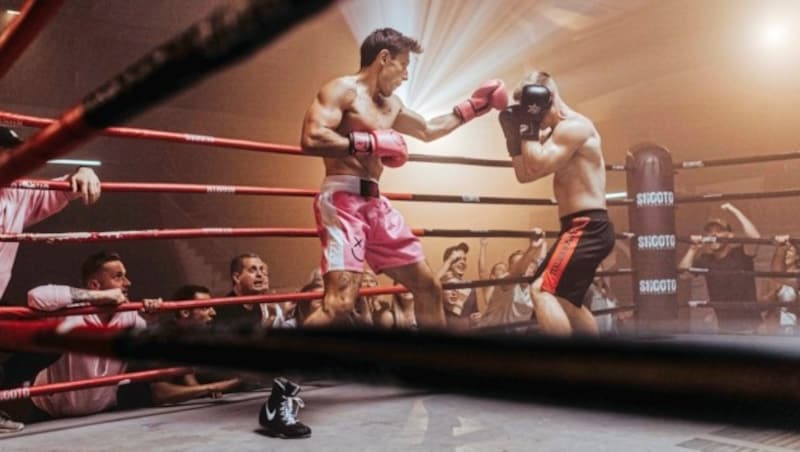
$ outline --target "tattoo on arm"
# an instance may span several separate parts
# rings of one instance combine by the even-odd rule
[[[98,292],[95,290],[84,289],[80,289],[76,287],[69,287],[69,293],[70,297],[73,303],[78,303],[88,301],[95,301],[99,299]]]
[[[70,294],[72,301],[76,303],[81,302],[91,301],[96,299],[95,291],[84,289],[70,287]]]

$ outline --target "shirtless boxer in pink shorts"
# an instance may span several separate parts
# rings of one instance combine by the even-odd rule
[[[464,123],[493,109],[504,109],[508,102],[508,95],[501,80],[488,81],[476,90],[469,99],[456,106],[452,112],[427,121],[417,113],[406,108],[394,92],[407,78],[411,52],[421,53],[422,49],[417,41],[389,28],[373,31],[361,45],[361,68],[356,74],[337,78],[323,85],[305,115],[301,143],[304,152],[324,157],[326,176],[315,202],[315,215],[323,250],[322,262],[325,290],[322,307],[307,318],[305,326],[322,326],[347,319],[347,314],[353,309],[365,263],[377,272],[385,273],[408,288],[414,295],[417,320],[421,328],[436,328],[445,326],[441,287],[425,260],[421,245],[398,212],[379,191],[378,181],[385,166],[400,167],[406,162],[409,154],[401,132],[427,142],[448,134]]]

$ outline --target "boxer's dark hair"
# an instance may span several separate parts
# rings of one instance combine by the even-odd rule
[[[109,262],[117,261],[121,261],[120,255],[116,253],[107,251],[104,250],[88,256],[81,266],[81,280],[83,285],[86,285],[88,282],[102,266]]]
[[[422,53],[423,49],[417,40],[406,36],[398,31],[391,28],[382,28],[374,31],[364,39],[360,49],[360,62],[361,68],[365,68],[374,62],[379,52],[384,49],[388,50],[393,58],[399,53],[403,51],[407,51],[415,53]]]

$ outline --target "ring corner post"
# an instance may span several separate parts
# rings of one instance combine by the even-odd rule
[[[675,217],[674,168],[671,153],[665,148],[652,143],[641,143],[632,147],[626,156],[627,178],[627,192],[633,200],[629,207],[630,229],[634,234],[631,250],[632,266],[636,269],[633,279],[633,296],[637,311],[637,330],[641,332],[657,332],[672,333],[678,331],[678,318]]]

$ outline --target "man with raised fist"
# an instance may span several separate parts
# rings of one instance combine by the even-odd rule
[[[553,78],[548,73],[535,71],[523,80],[514,93],[514,99],[520,103],[502,110],[499,117],[517,180],[522,183],[532,182],[552,174],[554,194],[557,201],[561,223],[561,232],[559,238],[535,273],[535,280],[531,288],[537,320],[545,333],[557,335],[584,334],[598,334],[598,326],[590,310],[582,304],[585,293],[592,282],[597,267],[613,249],[615,242],[614,228],[607,215],[605,195],[605,169],[600,136],[591,120],[570,108],[562,99]]]
[[[319,326],[348,321],[348,313],[353,310],[365,264],[378,273],[382,272],[409,288],[414,295],[416,316],[420,327],[439,328],[445,325],[441,287],[426,261],[420,244],[400,215],[380,193],[378,182],[384,167],[400,167],[408,160],[408,152],[403,133],[427,142],[443,136],[476,117],[507,106],[508,96],[501,80],[491,80],[479,87],[469,99],[455,106],[452,112],[427,120],[405,106],[394,92],[407,78],[411,53],[422,53],[422,48],[417,41],[391,28],[382,28],[371,33],[361,45],[361,67],[356,74],[337,78],[323,85],[305,115],[301,143],[304,152],[324,157],[326,176],[315,202],[315,216],[323,250],[321,266],[325,290],[322,307],[306,319],[305,326]]]

